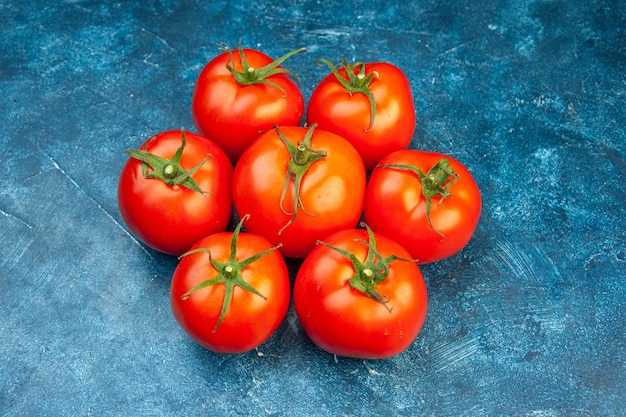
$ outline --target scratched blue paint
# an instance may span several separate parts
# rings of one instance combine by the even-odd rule
[[[614,416],[625,410],[626,212],[626,34],[626,4],[613,1],[353,1],[203,1],[115,2],[77,1],[0,2],[0,159],[3,173],[0,198],[0,416],[156,415],[402,416]],[[412,147],[446,152],[468,165],[483,192],[484,210],[476,235],[464,251],[439,263],[422,267],[431,299],[423,332],[406,352],[388,360],[370,361],[336,358],[319,350],[306,338],[292,309],[275,335],[257,351],[235,356],[216,355],[193,344],[177,326],[168,308],[169,281],[177,260],[145,248],[125,229],[116,204],[117,179],[128,147],[135,147],[157,131],[183,127],[193,131],[189,104],[196,76],[224,41],[234,46],[240,37],[245,46],[257,47],[276,57],[303,45],[308,49],[285,64],[299,76],[306,97],[327,71],[314,63],[317,58],[393,62],[406,72],[412,84],[418,124]]]

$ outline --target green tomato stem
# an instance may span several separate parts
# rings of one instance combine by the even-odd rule
[[[308,161],[308,151],[305,145],[303,144],[299,144],[296,148],[295,153],[293,159],[297,165],[301,165],[299,166],[305,165]]]
[[[225,278],[230,279],[235,278],[237,275],[237,271],[235,267],[232,265],[228,264],[224,266],[222,273],[223,274]]]
[[[177,168],[175,165],[171,164],[167,164],[164,168],[163,170],[163,174],[165,177],[170,179],[175,178],[175,177],[177,173]]]

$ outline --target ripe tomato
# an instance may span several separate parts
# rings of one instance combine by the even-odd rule
[[[369,172],[381,158],[394,151],[407,148],[411,141],[415,130],[416,116],[410,84],[404,73],[397,67],[391,64],[382,62],[364,64],[358,63],[351,66],[346,61],[338,71],[329,61],[323,60],[331,69],[331,73],[324,78],[313,91],[309,101],[306,118],[308,124],[317,123],[320,128],[340,135],[353,144],[363,159],[366,168]]]
[[[421,273],[417,265],[408,258],[409,254],[402,246],[390,239],[374,233],[369,229],[351,229],[338,232],[324,239],[324,243],[317,245],[304,260],[296,277],[293,293],[295,310],[305,331],[314,343],[328,352],[342,356],[370,359],[386,358],[400,353],[410,345],[421,330],[427,311],[427,290]]]
[[[201,72],[195,86],[192,99],[192,116],[199,133],[210,138],[223,148],[232,161],[236,161],[248,145],[262,133],[277,125],[296,125],[300,123],[304,110],[304,100],[300,89],[289,77],[291,73],[279,66],[284,60],[303,49],[292,51],[275,61],[261,52],[253,49],[244,49],[240,46],[237,54],[227,50],[210,61]]]
[[[252,216],[246,226],[248,231],[262,235],[275,244],[282,243],[281,251],[286,257],[303,258],[314,246],[316,241],[335,231],[356,226],[361,216],[366,182],[366,173],[358,153],[346,140],[332,133],[317,129],[294,126],[288,126],[273,129],[259,137],[242,155],[235,167],[233,178],[233,196],[237,213],[248,213]]]
[[[200,345],[218,353],[242,353],[257,347],[269,338],[279,326],[286,314],[290,300],[290,282],[287,268],[281,254],[267,240],[257,235],[240,232],[244,217],[233,233],[222,232],[203,238],[182,256],[172,278],[170,298],[172,311],[176,320],[187,334]]]
[[[201,238],[212,233],[226,230],[232,215],[232,165],[223,151],[212,141],[204,137],[188,132],[172,130],[160,133],[151,137],[137,150],[127,150],[131,156],[122,170],[118,187],[118,203],[121,215],[131,232],[149,247],[168,254],[179,255]]]
[[[431,263],[453,255],[459,251],[468,243],[476,228],[481,212],[481,195],[477,185],[470,173],[459,161],[440,153],[415,150],[400,150],[383,158],[371,174],[368,185],[364,210],[364,219],[375,231],[394,239],[402,245],[422,264]]]

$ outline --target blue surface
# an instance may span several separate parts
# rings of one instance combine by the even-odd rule
[[[0,206],[0,414],[4,416],[170,415],[253,416],[603,416],[620,415],[626,407],[626,315],[626,2],[620,1],[322,1],[172,1],[138,2],[8,0],[0,3],[0,158],[2,169]],[[403,68],[412,83],[417,111],[417,129],[412,147],[448,153],[468,165],[484,194],[484,210],[477,232],[465,251],[442,262],[422,267],[431,300],[423,332],[405,353],[382,362],[335,358],[317,349],[307,340],[292,309],[276,334],[257,351],[235,356],[218,355],[198,347],[179,329],[168,307],[169,282],[177,261],[141,246],[124,228],[116,203],[117,178],[126,159],[125,148],[138,146],[153,133],[183,127],[193,131],[190,103],[195,78],[223,41],[235,45],[241,36],[245,46],[256,47],[275,57],[303,45],[309,49],[285,65],[300,76],[305,98],[326,72],[314,59],[386,60]]]

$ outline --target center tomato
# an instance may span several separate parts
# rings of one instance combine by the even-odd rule
[[[233,196],[236,210],[240,215],[250,213],[250,220],[245,224],[248,231],[261,235],[275,244],[282,244],[281,253],[287,257],[302,258],[314,247],[316,241],[336,231],[354,227],[358,222],[362,212],[366,182],[366,172],[360,156],[351,144],[338,135],[312,127],[287,126],[273,129],[260,136],[242,155],[235,168],[233,179]]]

